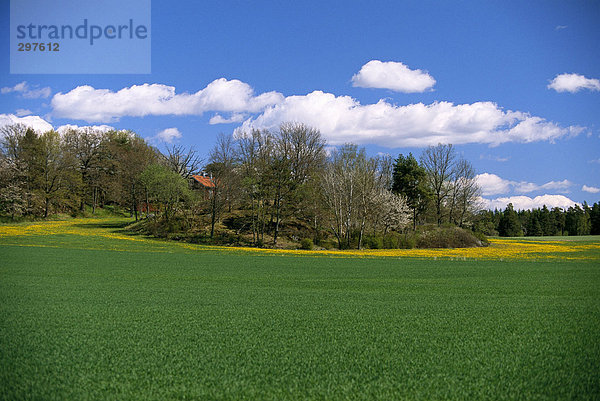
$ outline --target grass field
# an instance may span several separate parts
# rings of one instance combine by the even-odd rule
[[[459,253],[449,250],[403,252],[323,253],[232,250],[162,242],[120,233],[124,220],[75,220],[71,221],[0,226],[0,399],[128,399],[151,400],[180,399],[216,400],[221,399],[275,400],[290,399],[495,399],[600,399],[600,238],[589,238],[583,241],[497,240],[483,252]]]

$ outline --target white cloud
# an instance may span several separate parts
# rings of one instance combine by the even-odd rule
[[[596,159],[592,160],[589,160],[588,163],[595,163],[600,164],[600,159]]]
[[[558,25],[555,27],[555,31],[556,29],[557,31],[560,30],[565,29],[569,26],[565,25]]]
[[[244,120],[245,116],[244,114],[234,113],[228,118],[223,117],[219,114],[214,115],[209,121],[209,124],[213,125],[218,124],[240,123]]]
[[[7,125],[20,124],[24,124],[25,126],[33,128],[36,132],[45,132],[53,129],[53,126],[45,120],[38,116],[29,116],[19,117],[15,115],[11,114],[0,114],[0,128]]]
[[[4,87],[0,89],[0,94],[5,94],[13,92],[21,93],[24,98],[34,99],[35,98],[48,98],[51,93],[50,87],[36,88],[30,88],[26,81],[22,81],[24,82],[19,83],[12,87]]]
[[[391,148],[400,147],[418,147],[443,143],[463,144],[474,143],[485,143],[493,145],[509,142],[553,141],[559,138],[576,135],[585,130],[580,127],[572,126],[563,128],[552,122],[522,112],[504,111],[493,102],[478,102],[471,104],[455,105],[449,102],[437,102],[427,105],[420,103],[401,106],[393,105],[383,100],[373,104],[362,105],[356,100],[348,96],[338,96],[320,91],[315,91],[306,95],[286,97],[284,101],[266,108],[264,112],[255,118],[247,119],[238,130],[249,130],[253,128],[275,128],[285,121],[299,121],[319,129],[327,141],[333,145],[342,144],[346,142],[375,144]]]
[[[600,193],[600,188],[595,187],[591,186],[584,185],[583,184],[582,191],[590,193]]]
[[[253,89],[247,84],[238,80],[228,80],[221,78],[212,82],[203,89],[191,94],[187,93],[175,94],[175,87],[159,84],[152,84],[134,85],[115,92],[107,89],[96,89],[87,85],[78,87],[66,93],[57,93],[52,99],[53,115],[92,122],[114,122],[125,116],[140,117],[148,115],[200,115],[207,111],[233,112],[231,113],[249,112],[256,113],[262,111],[266,107],[283,101],[283,95],[277,92],[268,92],[254,97]]]
[[[512,184],[512,182],[508,180],[503,179],[497,175],[488,173],[484,173],[476,176],[476,180],[481,189],[484,196],[503,194],[510,192]]]
[[[476,176],[477,182],[481,188],[483,195],[486,196],[510,193],[510,192],[523,193],[546,190],[555,190],[561,193],[568,193],[573,183],[568,180],[558,181],[551,181],[541,185],[529,182],[523,181],[518,182],[504,179],[494,174],[484,173]]]
[[[435,79],[426,72],[418,69],[413,71],[401,62],[382,62],[378,60],[372,60],[362,66],[359,72],[352,77],[353,86],[357,87],[390,89],[394,91],[408,93],[417,93],[426,91],[432,88],[436,83]]]
[[[501,210],[505,209],[508,203],[512,203],[515,210],[519,210],[534,209],[543,207],[544,205],[549,208],[559,207],[565,209],[569,207],[574,206],[576,202],[562,195],[550,195],[546,194],[544,195],[533,198],[526,196],[519,196],[505,197],[493,199],[488,199],[482,198],[481,200],[485,208],[490,210],[497,209]]]
[[[592,91],[600,91],[600,80],[587,78],[582,75],[576,74],[565,74],[558,74],[550,83],[548,86],[549,89],[552,89],[558,92],[569,92],[574,93],[584,89],[588,89]]]
[[[176,128],[168,128],[161,131],[155,136],[151,139],[159,140],[163,142],[171,144],[172,143],[178,139],[182,138],[182,133]]]
[[[15,115],[19,117],[27,116],[28,115],[32,114],[32,111],[28,109],[18,109],[15,111]]]
[[[89,129],[96,132],[100,132],[102,133],[114,130],[116,129],[112,126],[106,125],[81,126],[70,124],[65,124],[67,125],[62,125],[57,128],[56,131],[60,134],[62,134],[69,130]]]
[[[509,158],[511,157],[503,157],[491,155],[486,155],[482,154],[481,156],[480,154],[480,160],[490,160],[498,162],[506,162],[511,159]]]

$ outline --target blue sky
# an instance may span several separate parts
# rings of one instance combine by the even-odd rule
[[[548,205],[565,206],[572,202],[597,202],[600,195],[600,2],[582,1],[369,1],[237,2],[151,1],[151,74],[9,74],[10,2],[1,2],[0,50],[5,56],[0,66],[0,125],[17,121],[39,127],[103,125],[133,130],[163,150],[167,141],[193,147],[205,156],[214,143],[215,134],[254,127],[275,128],[281,121],[296,120],[318,127],[331,145],[352,142],[365,146],[370,154],[420,153],[427,145],[439,142],[454,143],[459,153],[475,165],[487,205],[502,207],[508,200],[522,207]],[[108,19],[114,11],[105,6],[93,18]],[[72,10],[74,21],[80,17],[77,9]]]

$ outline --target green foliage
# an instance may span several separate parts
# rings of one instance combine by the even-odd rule
[[[382,236],[370,235],[366,235],[363,240],[363,247],[367,249],[383,249],[384,247],[384,241]]]
[[[431,200],[432,195],[427,185],[427,172],[418,162],[411,153],[406,157],[400,154],[396,160],[393,167],[393,178],[392,191],[405,197],[409,206],[412,211],[413,227],[415,229],[419,217],[426,210],[427,206]]]
[[[477,232],[473,232],[474,237],[478,239],[481,243],[481,244],[485,246],[489,246],[490,244],[490,242],[486,235],[483,233],[479,232],[475,231]]]
[[[388,249],[410,249],[415,248],[416,244],[416,237],[414,233],[407,233],[403,234],[395,232],[388,232],[383,238],[383,248]]]
[[[312,250],[314,245],[312,239],[308,238],[305,238],[301,240],[300,244],[300,248],[304,250]]]
[[[512,237],[516,237],[523,236],[523,232],[521,223],[518,215],[514,210],[512,204],[508,204],[506,209],[503,214],[500,220],[498,229],[499,235],[503,236]]]
[[[481,241],[471,232],[457,227],[441,227],[439,228],[435,228],[419,233],[416,242],[417,248],[460,248],[480,246],[482,245]]]
[[[150,201],[159,205],[162,205],[163,217],[168,221],[177,210],[177,205],[191,197],[187,181],[178,174],[167,167],[159,164],[151,164],[140,174],[140,180],[146,188]],[[170,228],[168,232],[173,232]]]

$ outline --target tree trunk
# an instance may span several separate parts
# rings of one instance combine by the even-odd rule
[[[92,206],[92,214],[95,214],[97,202],[98,190],[96,186],[93,187]]]
[[[280,199],[277,199],[276,206],[276,218],[274,236],[273,245],[276,245],[278,236],[280,221],[280,207],[281,209]]]
[[[213,191],[213,196],[211,200],[211,229],[210,238],[212,239],[214,236],[214,229],[216,221],[216,191]]]

